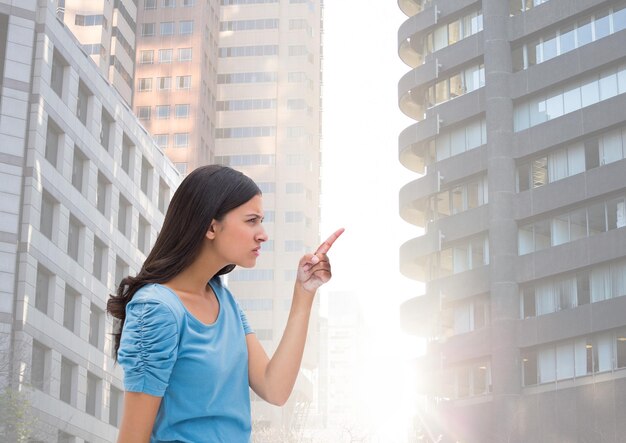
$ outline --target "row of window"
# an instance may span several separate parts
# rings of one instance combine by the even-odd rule
[[[276,109],[277,99],[241,99],[239,100],[234,100],[218,101],[216,106],[217,111],[238,111],[253,110],[272,109]]]
[[[488,394],[492,391],[491,372],[490,363],[487,361],[478,361],[460,366],[451,367],[444,371],[441,376],[442,380],[442,394],[445,399],[460,399],[475,396]]]
[[[30,375],[31,387],[52,394],[49,380],[55,378],[59,380],[59,400],[71,405],[77,408],[77,398],[79,393],[78,380],[81,372],[85,373],[86,382],[84,412],[99,419],[106,419],[102,415],[103,406],[106,402],[104,395],[104,384],[101,378],[64,356],[61,357],[61,362],[58,374],[52,374],[52,350],[44,345],[34,340],[32,345]],[[120,424],[123,396],[122,391],[110,385],[108,395],[109,412],[108,417],[108,423],[116,427]],[[73,441],[72,436],[59,430],[58,441]]]
[[[489,242],[486,234],[456,242],[454,245],[443,248],[438,252],[427,257],[427,269],[430,280],[448,276],[490,264],[489,263]]]
[[[218,74],[217,81],[218,84],[227,84],[250,83],[261,83],[276,82],[277,78],[277,72],[247,72],[245,73],[238,73],[222,74]]]
[[[220,58],[238,57],[259,56],[269,56],[278,55],[278,45],[256,45],[252,46],[248,46],[226,47],[219,48],[219,52],[218,54]]]
[[[448,216],[457,214],[483,205],[488,203],[488,181],[486,176],[481,176],[465,183],[459,184],[452,188],[445,190],[433,195],[428,198],[427,212],[427,220],[434,221]]]
[[[515,105],[514,110],[514,131],[518,132],[561,116],[578,110],[626,92],[626,63],[619,66],[611,68],[590,76],[581,81],[571,83],[560,89],[551,91]]]
[[[258,30],[279,29],[279,19],[275,18],[265,18],[263,19],[252,19],[244,20],[224,21],[220,22],[220,32],[229,31],[239,31]]]
[[[192,81],[192,75],[183,75],[181,76],[176,76],[176,80],[175,82],[177,90],[187,90],[191,89]],[[139,78],[137,82],[137,92],[148,92],[152,91],[153,85],[153,78]],[[171,77],[157,77],[158,86],[158,90],[162,91],[171,89]]]
[[[172,63],[173,57],[173,49],[169,48],[170,49],[158,49],[158,63]],[[154,57],[154,50],[140,50],[139,64],[152,64],[155,62]],[[178,62],[192,62],[192,47],[186,47],[184,48],[178,48]]]
[[[475,11],[457,19],[450,23],[439,26],[425,36],[423,40],[423,55],[427,55],[444,48],[479,32],[483,30],[483,17],[481,11]]]
[[[84,51],[89,55],[98,55],[102,57],[106,57],[107,53],[106,49],[100,44],[83,44],[81,45]]]
[[[512,55],[513,67],[515,71],[526,69],[534,65],[539,64],[580,47],[603,38],[620,31],[626,29],[626,1],[621,1],[610,9],[601,10],[592,15],[567,24],[538,37],[532,41],[513,48]]]
[[[546,3],[550,0],[509,0],[509,10],[510,16],[514,16],[529,10],[544,3]]]
[[[526,318],[549,314],[555,312],[626,295],[626,260],[620,260],[607,264],[594,266],[589,270],[581,271],[523,286],[520,290],[520,297],[521,317]]]
[[[626,226],[626,199],[623,195],[608,200],[594,203],[586,207],[576,209],[568,212],[520,226],[518,232],[518,249],[519,255],[523,255],[597,234]]]
[[[457,97],[481,88],[485,85],[485,73],[483,64],[479,64],[465,69],[464,70],[437,82],[425,91],[425,105],[427,109],[453,99]]]
[[[104,29],[108,29],[108,22],[106,18],[102,14],[90,15],[85,15],[75,14],[75,25],[82,26],[102,26]]]
[[[190,104],[174,104],[175,112],[175,118],[180,119],[185,119],[189,118],[190,114]],[[170,117],[171,105],[155,105],[155,119],[169,119]],[[137,108],[138,112],[138,118],[141,120],[150,120],[151,116],[151,106],[141,106]]]
[[[426,165],[431,164],[479,147],[487,143],[487,139],[486,122],[484,118],[473,120],[466,124],[450,130],[443,131],[435,138],[431,139],[428,143],[428,149],[425,153],[424,160]]]
[[[276,132],[276,126],[260,126],[258,127],[246,127],[224,128],[216,128],[216,133],[215,137],[218,139],[231,138],[239,138],[260,137],[264,137],[275,136]]]
[[[158,0],[144,0],[144,9],[148,10],[152,10],[157,9]],[[160,2],[162,8],[176,8],[176,0],[161,0]],[[196,0],[179,0],[180,6],[185,7],[190,7],[195,6]]]
[[[529,386],[582,377],[597,373],[608,372],[620,369],[626,368],[626,328],[613,331],[600,333],[529,349],[522,353],[523,369],[523,386]]]
[[[181,20],[178,24],[178,35],[189,35],[193,34],[194,20]],[[175,34],[175,22],[170,21],[168,22],[161,22],[159,27],[160,32],[159,35],[164,36],[171,36]],[[141,29],[141,37],[151,37],[156,35],[156,23],[143,23]]]
[[[253,166],[264,165],[271,166],[275,165],[275,154],[249,154],[247,155],[243,154],[241,155],[227,155],[215,156],[214,160],[216,164],[233,167],[242,166]]]
[[[190,141],[189,133],[174,133],[173,136],[173,147],[178,148],[185,148],[189,147]],[[155,134],[154,139],[157,145],[162,149],[166,149],[170,147],[170,134]]]
[[[547,155],[543,155],[524,162],[517,167],[517,175],[518,191],[523,191],[545,185],[603,165],[612,163],[626,158],[626,127],[625,127],[583,140],[552,151]]]

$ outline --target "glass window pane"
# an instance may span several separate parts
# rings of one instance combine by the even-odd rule
[[[552,246],[560,245],[569,241],[569,218],[568,214],[565,214],[554,218],[551,222],[551,228]]]
[[[534,223],[535,243],[535,251],[537,251],[551,247],[550,234],[550,224],[548,220],[545,220]]]
[[[598,83],[597,79],[592,79],[583,83],[581,87],[582,105],[584,107],[589,106],[598,102],[599,100],[599,90]]]
[[[435,88],[435,103],[438,104],[449,100],[449,94],[448,79],[436,83]]]
[[[560,54],[563,54],[572,50],[575,49],[575,26],[576,25],[572,24],[562,29],[559,37],[560,49]]]
[[[434,37],[434,47],[435,51],[439,50],[447,46],[448,45],[447,26],[443,26],[435,30]]]
[[[556,35],[553,34],[547,37],[544,37],[542,47],[542,62],[549,60],[557,56],[557,42]]]
[[[512,57],[513,71],[516,72],[524,69],[525,68],[524,64],[523,53],[524,46],[520,46],[512,49]]]
[[[530,118],[530,126],[534,126],[547,121],[546,104],[544,99],[542,97],[533,99],[529,104]]]
[[[600,78],[599,84],[600,90],[600,100],[605,100],[614,96],[618,93],[616,70],[608,73],[603,73]]]
[[[570,242],[587,236],[587,212],[585,208],[573,211],[570,215]]]
[[[605,206],[604,202],[600,202],[602,203],[597,203],[590,206],[587,211],[588,215],[589,231],[589,235],[593,235],[597,233],[606,232],[606,223]]]
[[[585,171],[585,149],[583,143],[577,143],[567,148],[568,174],[569,176],[577,174]]]
[[[458,96],[463,95],[464,92],[462,78],[461,74],[456,74],[450,78],[450,98],[453,98]]]
[[[528,67],[534,66],[538,63],[538,59],[537,56],[540,44],[541,43],[537,40],[534,41],[529,43],[526,47],[527,63]]]
[[[480,121],[475,121],[466,127],[466,131],[467,149],[468,150],[481,146],[482,142],[481,141],[481,130]]]
[[[529,118],[529,103],[523,103],[515,107],[514,116],[514,128],[516,132],[529,128],[530,121]]]
[[[533,160],[532,165],[532,178],[533,188],[539,187],[544,185],[548,183],[547,157],[542,157],[537,159]]]
[[[607,202],[607,222],[609,230],[620,228],[626,226],[626,204],[624,198],[616,198],[618,199],[613,199]]]
[[[464,195],[464,191],[463,187],[457,187],[453,189],[452,188],[451,197],[452,209],[452,213],[455,214],[459,213],[465,210]]]
[[[465,142],[466,144],[465,129],[463,128],[454,130],[451,134],[450,139],[450,144],[451,156],[457,155],[466,151],[466,147]]]
[[[527,191],[530,187],[530,174],[531,168],[530,163],[524,163],[519,166],[517,171],[518,185],[518,192]]]
[[[461,33],[461,31],[460,20],[456,20],[448,25],[448,44],[450,45],[455,43],[461,39],[462,38]]]
[[[610,32],[609,11],[607,10],[596,15],[594,23],[595,31],[595,41],[602,38],[608,36]]]
[[[592,24],[590,19],[586,18],[578,22],[577,33],[577,41],[578,47],[588,44],[592,41]]]
[[[581,108],[581,93],[579,85],[575,85],[575,86],[568,90],[564,91],[563,97],[564,105],[563,112],[567,113],[575,111]]]
[[[611,163],[623,159],[622,150],[622,143],[621,130],[616,130],[604,135],[600,141],[600,164],[603,165]]]
[[[626,3],[622,2],[621,4],[614,7],[613,18],[613,24],[614,32],[618,32],[626,28]]]
[[[531,223],[530,225],[520,226],[518,233],[518,254],[523,255],[534,252],[533,226]]]
[[[438,136],[436,140],[436,160],[439,161],[450,157],[450,134],[443,134]]]
[[[562,116],[564,111],[563,106],[563,96],[560,90],[557,94],[550,97],[546,100],[546,111],[548,120]]]

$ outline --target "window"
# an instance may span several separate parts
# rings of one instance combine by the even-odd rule
[[[77,326],[80,325],[80,295],[77,291],[67,284],[66,283],[64,303],[63,324],[64,327],[73,332],[77,332],[78,330]]]
[[[35,308],[47,315],[50,303],[50,299],[54,297],[54,278],[51,272],[40,264],[37,267],[37,272],[35,294]]]
[[[141,172],[141,182],[140,187],[143,193],[149,196],[151,192],[152,166],[145,157],[142,157]]]
[[[238,57],[261,56],[278,55],[278,45],[258,45],[254,46],[250,46],[228,47],[219,48],[219,58]]]
[[[279,20],[277,19],[267,18],[265,19],[238,20],[232,21],[224,21],[220,22],[220,31],[242,31],[257,30],[274,29],[278,29],[279,25]]]
[[[63,58],[55,48],[53,55],[51,70],[51,76],[50,85],[54,92],[61,98],[63,98],[64,87],[65,69],[67,68],[68,64]]]
[[[170,106],[168,105],[157,105],[156,108],[156,119],[168,119],[170,115]]]
[[[156,29],[155,23],[143,23],[141,33],[142,37],[148,37],[155,36],[155,27]]]
[[[157,0],[144,0],[144,9],[147,10],[152,10],[157,8]]]
[[[132,170],[134,165],[134,160],[133,162],[134,155],[135,145],[125,133],[122,141],[122,158],[121,165],[122,169],[132,180],[133,178]]]
[[[137,88],[138,92],[148,92],[152,90],[152,78],[139,78]]]
[[[118,222],[117,226],[119,231],[124,234],[128,238],[130,235],[130,217],[132,213],[132,208],[131,204],[127,201],[121,193],[119,194],[118,217]]]
[[[151,116],[151,107],[149,106],[139,106],[138,109],[138,118],[141,120],[150,120]]]
[[[40,232],[50,240],[53,241],[53,233],[56,234],[54,229],[57,209],[58,203],[49,193],[44,190],[42,194],[42,200],[40,214]]]
[[[102,283],[106,284],[107,272],[108,250],[105,243],[98,238],[94,237],[92,269],[92,275],[102,282]]]
[[[172,58],[173,50],[171,49],[159,49],[159,63],[170,63],[172,62]]]
[[[129,275],[129,268],[127,264],[118,256],[116,256],[115,280],[115,287],[117,288],[119,285],[122,279]]]
[[[174,22],[161,22],[160,25],[160,35],[163,36],[170,36],[174,34]]]
[[[196,3],[196,1],[194,0],[182,0],[182,6],[185,7],[191,7],[195,5]]]
[[[183,21],[179,21],[179,34],[182,35],[191,35],[193,32],[193,20],[187,20]]]
[[[99,308],[92,302],[90,305],[89,332],[89,343],[93,346],[99,349],[103,349],[103,333],[102,333],[104,326],[104,312]]]
[[[153,64],[154,62],[154,50],[141,50],[140,53],[140,64]]]
[[[176,0],[162,0],[162,7],[165,8],[174,8],[176,5]]]
[[[57,443],[75,443],[75,436],[61,430],[58,430],[57,435]]]
[[[285,222],[288,223],[299,223],[303,221],[304,221],[304,215],[302,212],[298,211],[289,211],[285,212]]]
[[[276,132],[276,128],[272,126],[265,126],[261,127],[247,127],[225,128],[216,128],[216,138],[236,138],[259,137],[265,137],[274,136]]]
[[[278,75],[274,72],[247,72],[245,73],[240,73],[218,74],[217,84],[221,84],[249,83],[260,83],[275,82]]]
[[[33,340],[31,356],[30,382],[33,387],[42,391],[47,392],[49,376],[49,354],[50,350],[36,340]]]
[[[168,148],[169,144],[169,135],[167,134],[157,134],[153,137],[156,143],[161,149],[165,149]]]
[[[110,144],[112,137],[114,121],[111,115],[110,115],[103,106],[101,116],[100,141],[101,146],[108,151],[110,150]]]
[[[141,216],[139,217],[138,236],[138,249],[146,255],[148,255],[150,243],[150,226],[148,222]]]
[[[75,145],[74,147],[72,169],[72,184],[79,192],[83,193],[83,191],[86,187],[84,181],[86,176],[85,172],[88,167],[88,161],[86,156],[81,152],[79,148]]]
[[[93,95],[82,81],[79,81],[79,85],[77,98],[77,102],[76,115],[83,125],[87,126],[87,116],[90,97]]]
[[[68,255],[76,261],[80,262],[79,258],[80,254],[81,238],[81,233],[82,227],[79,221],[72,215],[70,215],[68,233],[68,240],[67,251]]]
[[[123,396],[122,391],[112,386],[111,385],[109,400],[109,423],[113,426],[118,427],[121,421],[121,417],[123,402]]]
[[[188,62],[192,61],[192,48],[179,48],[178,53],[178,58],[179,62]]]
[[[190,109],[190,105],[188,104],[178,104],[176,105],[175,106],[175,110],[176,118],[187,118],[189,117]]]
[[[106,216],[108,212],[107,210],[108,204],[108,195],[110,187],[110,183],[101,172],[98,172],[97,186],[96,201],[96,207],[100,213]]]
[[[185,148],[189,146],[189,134],[187,133],[176,133],[174,136],[174,147],[179,148]]]
[[[185,175],[187,172],[187,170],[188,164],[184,162],[175,162],[174,164],[176,168],[181,175]]]
[[[99,412],[99,408],[101,400],[101,380],[96,376],[90,372],[88,372],[87,377],[87,386],[86,397],[85,412],[93,416],[98,416]]]
[[[158,207],[159,211],[163,214],[165,214],[170,200],[170,190],[166,183],[160,178],[159,184]]]
[[[271,269],[238,269],[234,271],[230,274],[229,279],[233,281],[272,281],[274,278],[274,271]]]
[[[187,90],[191,88],[191,77],[190,75],[186,75],[184,76],[177,76],[177,89],[182,90],[186,89]]]
[[[105,29],[108,29],[108,23],[106,19],[103,15],[99,14],[95,15],[85,15],[75,14],[75,25],[82,26],[101,26]]]
[[[46,137],[45,147],[45,151],[44,155],[47,161],[51,164],[56,168],[58,163],[60,142],[63,138],[61,136],[61,131],[54,121],[49,117],[48,119]]]
[[[250,155],[242,155],[220,156],[215,156],[215,163],[228,166],[242,166],[265,165],[275,165],[275,155],[269,154],[252,154]],[[267,214],[266,216],[266,222],[267,220]]]
[[[61,360],[60,383],[60,392],[59,399],[64,402],[70,404],[75,404],[75,396],[76,392],[75,379],[77,370],[76,365],[63,356]]]

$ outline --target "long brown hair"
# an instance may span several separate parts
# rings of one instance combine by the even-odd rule
[[[245,203],[255,196],[261,194],[260,189],[251,179],[240,172],[225,166],[210,165],[197,168],[184,179],[174,194],[166,214],[161,231],[152,249],[139,272],[136,276],[123,278],[115,295],[111,295],[107,303],[107,312],[117,320],[113,333],[116,359],[126,314],[126,306],[140,288],[149,283],[163,283],[169,281],[190,265],[199,255],[205,235],[213,219],[219,221],[231,210]],[[232,271],[236,265],[228,265],[220,270],[216,275],[222,275]]]

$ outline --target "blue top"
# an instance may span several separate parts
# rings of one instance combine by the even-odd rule
[[[172,441],[193,443],[208,442],[241,443],[250,441],[251,419],[248,374],[248,356],[245,335],[252,332],[245,315],[229,291],[215,278],[210,283],[219,303],[219,312],[216,321],[209,325],[202,323],[188,311],[175,293],[167,287],[159,284],[149,284],[139,289],[126,307],[126,317],[117,358],[124,371],[124,384],[126,391],[145,393],[162,398],[151,437],[151,443]]]

